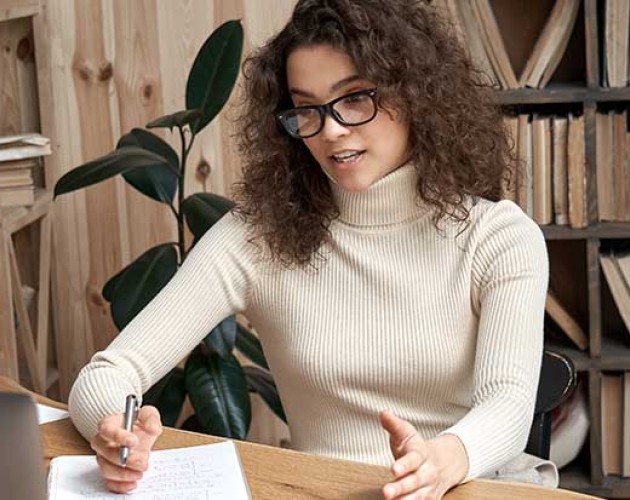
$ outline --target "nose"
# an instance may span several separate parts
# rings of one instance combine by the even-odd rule
[[[332,142],[336,140],[341,137],[347,136],[350,132],[349,127],[344,126],[334,119],[331,115],[327,114],[324,120],[324,125],[321,132],[322,137],[327,141]]]

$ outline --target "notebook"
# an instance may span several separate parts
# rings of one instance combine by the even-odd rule
[[[23,394],[7,393],[0,393],[0,497],[10,499],[46,500],[46,487],[43,458],[37,414],[35,404],[29,396]]]
[[[205,500],[209,498],[216,500],[247,500],[251,498],[235,444],[231,440],[215,444],[168,450],[156,450],[151,453],[149,469],[144,475],[136,490],[126,496],[109,492],[101,476],[94,455],[72,456],[60,456],[51,461],[48,482],[49,500],[74,500],[89,498],[101,500],[118,499],[128,496],[134,500]]]

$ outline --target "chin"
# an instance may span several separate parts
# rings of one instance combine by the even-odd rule
[[[370,179],[361,179],[341,178],[335,177],[334,182],[340,187],[346,191],[353,192],[359,192],[367,190],[375,181]]]

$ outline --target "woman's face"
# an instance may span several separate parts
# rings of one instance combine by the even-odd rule
[[[407,161],[409,146],[409,125],[398,118],[396,111],[379,109],[375,118],[370,122],[357,126],[344,126],[327,114],[322,130],[316,135],[302,140],[328,177],[341,187],[350,191],[363,191]],[[287,58],[287,80],[294,106],[321,105],[341,96],[361,90],[375,88],[373,83],[359,76],[349,55],[327,45],[316,45],[295,49]]]

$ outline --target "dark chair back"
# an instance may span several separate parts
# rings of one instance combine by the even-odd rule
[[[545,349],[543,356],[542,364],[533,422],[525,451],[530,454],[546,459],[549,459],[551,434],[551,418],[552,410],[558,406],[568,398],[575,388],[577,379],[576,371],[572,360],[565,355]]]

